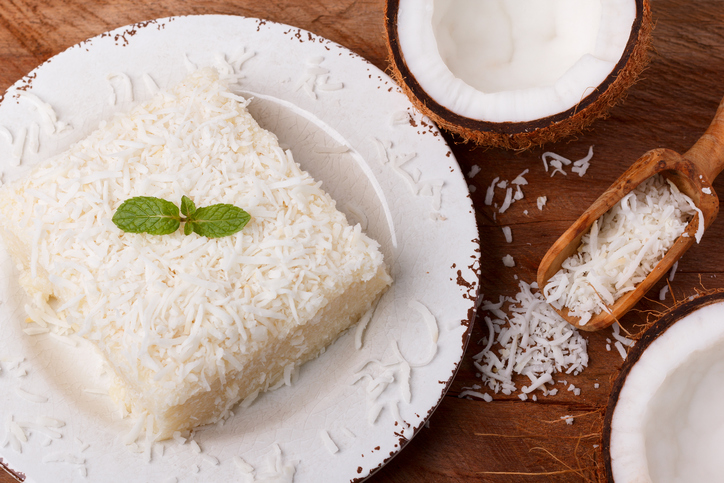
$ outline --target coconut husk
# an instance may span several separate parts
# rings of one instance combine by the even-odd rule
[[[603,413],[605,408],[601,407],[593,410],[583,411],[571,409],[569,417],[575,420],[575,424],[585,428],[580,434],[571,436],[549,435],[549,431],[535,432],[520,427],[516,433],[504,434],[474,433],[475,437],[484,437],[493,440],[497,438],[510,438],[528,441],[529,451],[538,454],[542,461],[553,461],[557,469],[535,472],[493,471],[486,471],[478,472],[479,476],[490,478],[508,476],[550,477],[568,475],[575,475],[581,482],[590,483],[600,483],[606,480],[603,476],[600,444],[603,424]],[[561,455],[556,455],[557,443],[560,439],[576,440],[574,455],[575,461],[570,464],[563,460]],[[544,425],[567,425],[565,418],[549,421],[539,421]]]
[[[385,21],[390,74],[399,85],[415,107],[443,129],[459,135],[464,142],[472,142],[479,145],[504,148],[514,150],[525,150],[560,140],[586,129],[596,120],[607,116],[610,109],[624,98],[628,90],[638,79],[648,64],[652,38],[653,24],[649,0],[636,0],[637,15],[632,28],[632,33],[622,56],[614,69],[598,88],[569,110],[549,117],[523,122],[489,122],[464,117],[454,113],[439,104],[423,90],[407,67],[399,45],[399,39],[396,26],[396,19],[399,7],[399,0],[387,0],[385,7]]]

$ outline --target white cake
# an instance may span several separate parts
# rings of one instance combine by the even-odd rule
[[[351,227],[322,188],[279,147],[276,136],[260,128],[247,111],[245,100],[231,93],[214,69],[201,69],[183,82],[111,121],[63,153],[35,167],[28,177],[0,189],[0,231],[20,270],[20,283],[33,300],[27,308],[31,320],[64,336],[75,333],[94,343],[116,374],[111,396],[136,417],[153,416],[155,434],[160,438],[223,418],[240,399],[251,398],[289,376],[294,368],[317,355],[370,308],[391,281],[376,242],[362,233],[359,225]],[[229,202],[247,211],[252,218],[243,230],[229,237],[211,239],[180,231],[164,236],[124,233],[110,221],[117,206],[133,196],[156,196],[179,204],[184,194],[200,206]]]

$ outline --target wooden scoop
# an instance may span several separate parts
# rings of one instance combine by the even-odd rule
[[[562,263],[578,249],[582,236],[588,232],[592,224],[638,185],[658,173],[672,181],[680,191],[690,197],[702,214],[705,228],[710,226],[716,217],[719,207],[718,198],[712,187],[712,182],[724,167],[724,103],[723,99],[710,126],[701,138],[683,156],[669,149],[653,149],[641,157],[581,215],[579,219],[553,244],[540,263],[537,275],[538,285],[542,291],[548,281],[561,267]],[[633,307],[671,267],[695,241],[695,237],[701,218],[695,215],[679,238],[644,280],[638,284],[634,290],[623,295],[609,306],[610,314],[604,311],[594,316],[583,325],[579,324],[580,319],[569,315],[567,307],[558,311],[563,318],[573,325],[583,330],[592,331],[607,327],[617,320]]]

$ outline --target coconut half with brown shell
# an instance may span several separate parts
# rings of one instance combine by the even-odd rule
[[[724,481],[724,412],[721,405],[724,400],[724,291],[704,294],[671,309],[646,331],[630,352],[613,386],[605,416],[603,436],[603,457],[608,481],[619,483],[642,482],[670,483],[677,482],[705,482]]]
[[[652,23],[648,0],[386,0],[386,29],[392,74],[416,107],[441,127],[477,144],[514,149],[525,149],[556,140],[580,131],[602,116],[621,99],[646,66],[651,37]]]

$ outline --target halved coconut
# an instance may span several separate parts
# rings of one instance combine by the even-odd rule
[[[604,421],[603,452],[608,482],[654,482],[661,483],[691,481],[696,482],[722,481],[724,470],[724,413],[722,406],[724,395],[724,293],[718,292],[698,297],[671,310],[653,325],[631,351],[613,387]]]
[[[541,145],[579,131],[606,113],[625,93],[646,65],[652,26],[649,0],[387,0],[386,5],[386,32],[393,76],[417,107],[440,126],[478,144],[518,149]]]

